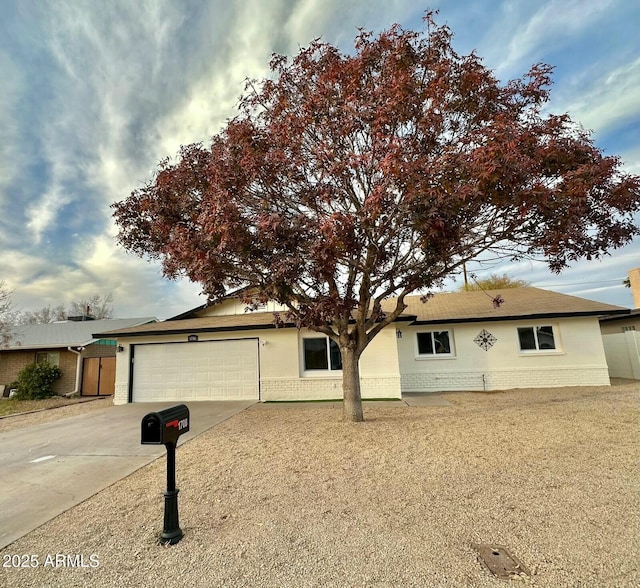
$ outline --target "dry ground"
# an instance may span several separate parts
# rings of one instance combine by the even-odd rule
[[[640,385],[626,380],[610,388],[576,388],[447,394],[451,407],[367,408],[363,424],[347,424],[340,421],[340,411],[321,405],[257,405],[177,448],[180,518],[185,537],[179,544],[166,548],[155,541],[162,527],[165,462],[158,460],[1,550],[2,564],[18,561],[10,555],[34,556],[35,569],[2,569],[0,585],[15,586],[226,586],[276,587],[335,586],[502,586],[509,585],[615,587],[640,585],[640,519],[639,440]],[[471,543],[496,543],[508,547],[531,571],[530,577],[512,581],[497,580],[479,564]],[[84,557],[85,568],[52,567],[56,554]]]
[[[33,401],[0,400],[0,433],[16,428],[67,417],[97,409],[101,409],[112,405],[113,397],[98,397],[94,398],[82,397],[73,398],[55,397],[48,399]]]

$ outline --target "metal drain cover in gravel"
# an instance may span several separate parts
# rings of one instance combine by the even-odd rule
[[[494,544],[471,544],[479,554],[479,559],[495,577],[502,579],[509,579],[515,576],[520,576],[523,574],[530,575],[530,573],[516,557],[510,553],[506,547]]]

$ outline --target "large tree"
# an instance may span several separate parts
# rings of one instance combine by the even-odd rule
[[[344,409],[347,420],[362,421],[358,361],[370,341],[404,311],[406,295],[431,289],[462,266],[487,251],[513,259],[529,256],[543,257],[556,273],[577,258],[593,259],[629,242],[639,232],[632,215],[640,206],[640,178],[622,174],[618,157],[604,156],[587,133],[566,116],[541,113],[548,100],[552,67],[536,63],[524,77],[501,84],[475,53],[461,57],[452,49],[450,28],[437,25],[428,12],[423,32],[406,31],[396,25],[378,36],[361,31],[353,55],[344,55],[335,47],[317,40],[292,59],[275,55],[271,61],[272,79],[248,82],[237,115],[208,144],[183,145],[176,161],[162,160],[152,181],[113,206],[121,244],[128,250],[162,261],[163,271],[170,278],[185,276],[201,285],[212,302],[236,287],[250,286],[247,302],[277,301],[289,307],[288,320],[330,336],[342,352]],[[395,306],[383,313],[382,300],[395,296]]]

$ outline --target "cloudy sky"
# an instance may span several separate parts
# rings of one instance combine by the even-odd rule
[[[455,34],[454,45],[459,53],[477,52],[502,80],[521,76],[533,63],[542,61],[556,66],[550,111],[566,112],[594,133],[595,143],[609,154],[620,155],[628,172],[640,174],[640,38],[637,33],[640,3],[628,0],[431,0],[427,5],[413,0],[136,0],[83,1],[1,0],[0,9],[0,276],[14,292],[13,299],[23,311],[67,302],[100,293],[113,293],[115,314],[121,317],[154,315],[163,319],[202,303],[197,285],[165,280],[156,265],[126,254],[115,244],[110,205],[149,181],[159,160],[176,153],[180,145],[210,139],[235,112],[245,78],[264,78],[272,52],[292,55],[318,36],[350,53],[358,27],[379,32],[394,23],[419,31],[426,6],[439,9],[438,23],[447,23]],[[600,262],[577,263],[558,277],[550,274],[541,263],[475,267],[478,277],[502,272],[560,292],[632,307],[630,291],[621,285],[628,269],[640,266],[640,240]]]

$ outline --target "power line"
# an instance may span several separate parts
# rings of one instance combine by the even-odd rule
[[[616,279],[604,280],[584,282],[572,283],[563,283],[541,284],[543,285],[538,284],[537,287],[544,287],[561,286],[584,285],[598,284],[610,282],[619,282],[621,285],[626,278],[620,278]]]

